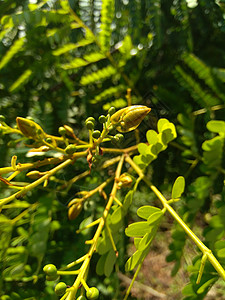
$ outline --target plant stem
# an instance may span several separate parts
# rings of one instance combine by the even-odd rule
[[[138,266],[136,271],[135,272],[135,273],[129,286],[126,292],[125,296],[123,300],[127,300],[127,299],[129,295],[133,285],[140,270],[142,266],[143,260]]]
[[[179,224],[190,238],[197,246],[202,252],[202,253],[207,255],[207,257],[210,262],[214,267],[218,273],[224,280],[225,282],[225,271],[216,258],[212,253],[212,251],[204,245],[201,241],[186,224],[168,203],[166,199],[161,193],[148,179],[144,174],[137,164],[135,164],[133,160],[127,155],[125,159],[145,182],[156,195],[166,209],[173,217]]]
[[[118,183],[116,179],[117,178],[119,178],[122,168],[124,160],[124,156],[121,156],[121,157],[116,170],[114,184],[109,199],[102,216],[94,236],[92,240],[92,243],[83,263],[80,269],[80,272],[77,277],[72,287],[73,287],[69,293],[66,299],[69,300],[74,300],[78,289],[83,278],[84,278],[86,271],[89,266],[90,261],[93,254],[96,250],[97,243],[103,229],[110,209],[113,203],[116,192],[118,188]]]

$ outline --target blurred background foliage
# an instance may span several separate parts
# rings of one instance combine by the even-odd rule
[[[48,133],[57,134],[59,126],[66,124],[72,126],[78,136],[85,139],[84,121],[87,116],[97,117],[111,106],[118,108],[127,106],[126,89],[132,88],[132,104],[142,104],[152,108],[150,115],[139,128],[141,141],[145,141],[145,131],[154,127],[158,118],[166,117],[177,126],[179,135],[176,141],[152,163],[148,171],[153,183],[167,196],[175,179],[179,174],[185,177],[187,186],[184,198],[176,207],[187,223],[195,229],[209,247],[217,252],[225,247],[217,242],[224,239],[224,211],[225,207],[224,186],[224,137],[222,129],[216,132],[206,127],[209,120],[224,120],[225,96],[225,53],[224,49],[225,31],[225,3],[221,0],[79,0],[20,1],[0,0],[0,113],[6,117],[6,122],[13,126],[17,116],[34,118]],[[56,299],[50,282],[46,285],[41,269],[45,263],[54,263],[58,266],[64,265],[82,254],[83,243],[87,236],[74,236],[76,226],[91,214],[92,218],[101,208],[100,197],[91,202],[75,223],[67,221],[66,205],[75,193],[83,189],[90,189],[108,176],[100,172],[93,172],[91,177],[72,187],[67,194],[57,190],[57,183],[66,181],[87,168],[86,162],[81,160],[75,166],[60,174],[46,191],[34,191],[25,197],[28,204],[39,202],[39,209],[32,208],[26,216],[15,224],[8,223],[2,216],[0,221],[2,234],[0,239],[1,263],[0,293],[2,299]],[[190,259],[182,259],[187,236],[168,218],[161,231],[171,232],[168,261],[175,261],[172,273],[176,274],[182,264],[191,264]],[[105,299],[120,299],[120,294],[114,294],[118,289],[119,282],[115,275],[101,281],[97,278],[93,267],[91,276],[93,283],[99,287]],[[24,148],[15,149],[8,136],[0,138],[1,166],[8,165],[12,154],[16,154],[20,162],[35,159],[24,157]],[[129,217],[134,220],[136,211],[140,204],[149,204],[151,196],[147,195],[143,185],[137,194]],[[203,299],[210,285],[199,295],[191,277],[191,288],[184,290],[185,299]],[[174,299],[181,299],[180,286],[185,284],[179,281],[179,292],[151,282],[147,282]],[[135,143],[133,135],[128,133],[123,146],[129,146]],[[125,239],[121,245],[123,255],[119,264],[124,264],[127,251]],[[7,212],[6,219],[10,220],[20,213],[20,209]],[[2,187],[1,198],[10,193]],[[33,282],[33,273],[39,277],[38,282]],[[220,251],[220,258],[224,260],[224,252]],[[218,294],[216,299],[223,299],[224,295]],[[143,299],[134,294],[134,299]]]

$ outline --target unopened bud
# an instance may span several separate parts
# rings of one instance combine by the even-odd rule
[[[80,203],[77,203],[73,205],[70,208],[69,206],[68,215],[69,220],[73,220],[81,213],[83,206],[82,202],[78,202]]]
[[[121,175],[118,180],[118,185],[120,188],[123,187],[127,187],[131,186],[133,180],[131,176],[129,174],[125,173],[121,174]]]
[[[118,125],[116,127],[116,129],[120,132],[128,132],[133,130],[137,128],[146,115],[151,111],[151,108],[145,107],[147,106],[137,105],[133,105],[135,106],[131,106],[121,109],[112,115],[110,121],[111,119],[112,124]]]
[[[44,138],[45,136],[45,134],[43,130],[40,125],[39,125],[33,121],[29,120],[25,118],[17,117],[16,119],[17,125],[19,129],[26,137],[31,138],[35,140],[39,140]]]

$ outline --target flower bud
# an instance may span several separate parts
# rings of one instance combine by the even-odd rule
[[[145,107],[147,106],[137,105],[133,105],[135,106],[131,106],[121,109],[112,115],[110,120],[112,124],[117,124],[116,129],[120,132],[128,132],[137,128],[146,115],[151,111],[151,108]]]
[[[127,187],[131,186],[133,180],[129,174],[125,173],[124,173],[122,174],[121,174],[118,180],[118,186],[119,188],[123,187]]]
[[[59,127],[58,131],[61,136],[64,136],[66,133],[66,129],[65,128],[61,126],[62,127]]]
[[[46,275],[50,276],[54,276],[57,275],[57,269],[55,265],[51,264],[48,264],[44,266],[43,271],[44,271]]]
[[[26,175],[28,178],[36,180],[37,179],[42,177],[43,175],[44,174],[40,172],[36,170],[37,171],[33,170],[35,171],[31,171],[26,174]]]
[[[99,291],[96,287],[92,287],[88,289],[86,293],[87,298],[91,300],[95,300],[98,299],[99,295]]]
[[[99,122],[103,124],[104,123],[106,122],[106,117],[104,115],[100,115],[102,116],[99,116]]]
[[[39,125],[33,121],[29,120],[25,118],[17,117],[16,119],[17,125],[19,129],[26,137],[31,138],[35,140],[39,140],[45,138],[45,134],[43,130],[40,125]]]
[[[91,121],[89,121],[85,123],[87,128],[87,129],[92,130],[94,127],[94,123]]]
[[[78,203],[77,203],[73,205],[70,208],[69,206],[68,215],[69,220],[73,220],[77,218],[77,217],[81,212],[83,208],[83,204],[80,202]]]
[[[59,296],[61,296],[66,292],[67,286],[64,282],[59,282],[55,287],[55,293]]]
[[[96,139],[100,137],[101,133],[99,130],[95,130],[95,132],[94,130],[92,134],[93,138],[95,138]]]

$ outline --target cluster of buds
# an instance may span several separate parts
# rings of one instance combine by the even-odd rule
[[[55,265],[51,264],[48,264],[44,266],[43,270],[46,275],[46,280],[51,281],[52,281],[58,280],[60,273],[62,276],[62,274],[66,275],[67,273],[67,271],[58,271]],[[95,287],[90,287],[90,289],[84,280],[82,280],[82,283],[84,288],[86,292],[86,297],[82,295],[81,295],[75,300],[85,300],[89,299],[90,300],[94,300],[98,299],[99,295],[99,290]],[[57,296],[63,296],[64,294],[69,292],[72,288],[73,287],[67,286],[68,285],[64,282],[58,282],[55,286],[55,292]]]

